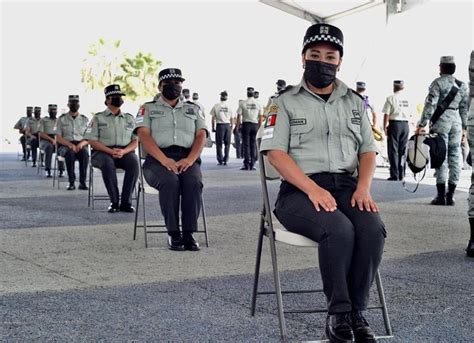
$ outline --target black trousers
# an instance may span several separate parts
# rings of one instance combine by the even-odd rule
[[[64,156],[66,161],[66,166],[68,175],[68,179],[70,183],[74,183],[76,179],[75,170],[75,160],[79,161],[79,181],[81,184],[85,184],[86,180],[89,157],[88,151],[86,147],[84,147],[77,153],[65,146],[60,146],[58,149],[61,156]],[[71,141],[75,145],[79,144],[79,141]]]
[[[217,160],[219,163],[228,162],[231,137],[231,129],[230,124],[216,124],[216,148]],[[224,143],[224,157],[222,154],[222,146]]]
[[[409,126],[407,121],[398,121],[390,120],[387,130],[388,130],[387,144],[388,156],[390,164],[390,177],[395,179],[402,180],[404,175],[403,168],[404,170],[404,161],[409,135]]]
[[[202,191],[203,185],[199,159],[189,168],[185,172],[178,175],[168,170],[159,161],[148,155],[143,166],[143,171],[146,182],[151,186],[159,191],[159,198],[161,211],[165,220],[165,224],[169,233],[179,233],[179,211],[181,202],[181,220],[183,233],[189,233],[197,231],[197,223],[201,207]],[[177,161],[188,156],[190,149],[174,146],[162,149],[166,156]]]
[[[50,141],[45,140],[41,140],[40,143],[40,149],[44,151],[45,157],[44,155],[45,161],[44,159],[45,164],[45,168],[46,172],[51,170],[52,158],[52,154],[54,153],[55,147]],[[58,161],[58,170],[63,171],[65,169],[63,161]]]
[[[236,153],[236,158],[238,159],[242,158],[243,154],[242,147],[242,137],[241,130],[235,129],[234,130],[234,141]]]
[[[110,199],[112,203],[118,204],[120,197],[122,204],[131,204],[131,196],[137,180],[139,171],[138,160],[136,154],[133,152],[129,152],[119,159],[115,159],[110,155],[101,151],[93,151],[91,161],[93,166],[100,169],[102,173],[102,177]],[[116,168],[120,168],[125,170],[121,197],[119,194]]]
[[[32,137],[27,138],[27,145],[28,143],[31,147],[31,154],[33,163],[36,163],[37,157],[37,150],[39,146],[38,139],[35,135]]]
[[[20,138],[20,142],[22,146],[23,156],[25,158],[27,158],[26,143],[26,139],[25,135],[22,135]]]
[[[256,136],[258,129],[258,124],[247,122],[242,123],[242,138],[243,148],[244,166],[249,167],[253,167],[256,161]]]
[[[311,175],[311,179],[332,194],[338,204],[335,212],[317,211],[307,195],[287,182],[282,183],[276,204],[275,215],[287,230],[303,235],[319,243],[319,263],[324,292],[327,298],[328,310],[330,314],[366,309],[368,303],[369,291],[374,279],[381,260],[386,234],[385,227],[378,213],[361,211],[356,207],[351,207],[350,201],[357,183],[355,178],[347,174],[320,173]]]

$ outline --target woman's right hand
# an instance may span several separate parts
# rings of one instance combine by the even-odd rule
[[[175,160],[166,157],[164,160],[160,161],[159,162],[166,168],[170,171],[176,174],[179,174],[177,163]]]
[[[334,212],[337,208],[337,204],[333,196],[327,191],[321,187],[317,186],[313,191],[308,194],[308,196],[311,201],[316,209],[317,212],[319,212],[321,207],[327,212]]]

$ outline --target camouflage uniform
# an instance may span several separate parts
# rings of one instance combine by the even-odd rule
[[[469,69],[470,85],[470,111],[467,120],[467,130],[469,146],[472,160],[474,149],[474,49],[471,54]],[[469,197],[468,218],[474,218],[474,169],[473,167],[471,177],[471,183]]]
[[[442,136],[446,143],[447,149],[447,157],[442,166],[435,171],[436,181],[437,184],[445,184],[448,176],[448,168],[449,170],[449,176],[448,183],[454,185],[458,183],[461,171],[460,159],[461,153],[461,144],[462,129],[466,129],[466,124],[468,104],[468,90],[465,83],[461,83],[460,89],[453,100],[449,105],[447,109],[431,129],[431,131],[437,133]],[[453,86],[457,86],[453,75],[443,74],[434,80],[430,86],[429,91],[421,118],[418,124],[419,128],[425,126],[431,118],[437,106],[448,94]]]

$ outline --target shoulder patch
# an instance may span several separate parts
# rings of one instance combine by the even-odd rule
[[[147,104],[156,103],[156,101],[154,100],[146,102],[143,104]]]
[[[64,113],[60,115],[59,118],[60,118],[66,115],[68,113]]]
[[[197,104],[189,100],[188,100],[186,101],[185,102],[185,103],[192,104],[197,106]]]
[[[353,93],[357,96],[363,101],[365,101],[365,98],[360,94],[356,91],[352,89],[350,89],[352,92]]]

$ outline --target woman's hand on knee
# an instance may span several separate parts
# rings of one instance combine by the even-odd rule
[[[355,208],[356,204],[360,211],[364,211],[365,210],[369,212],[379,212],[379,209],[377,205],[373,200],[368,189],[359,189],[358,187],[354,193],[351,199],[351,206]]]

